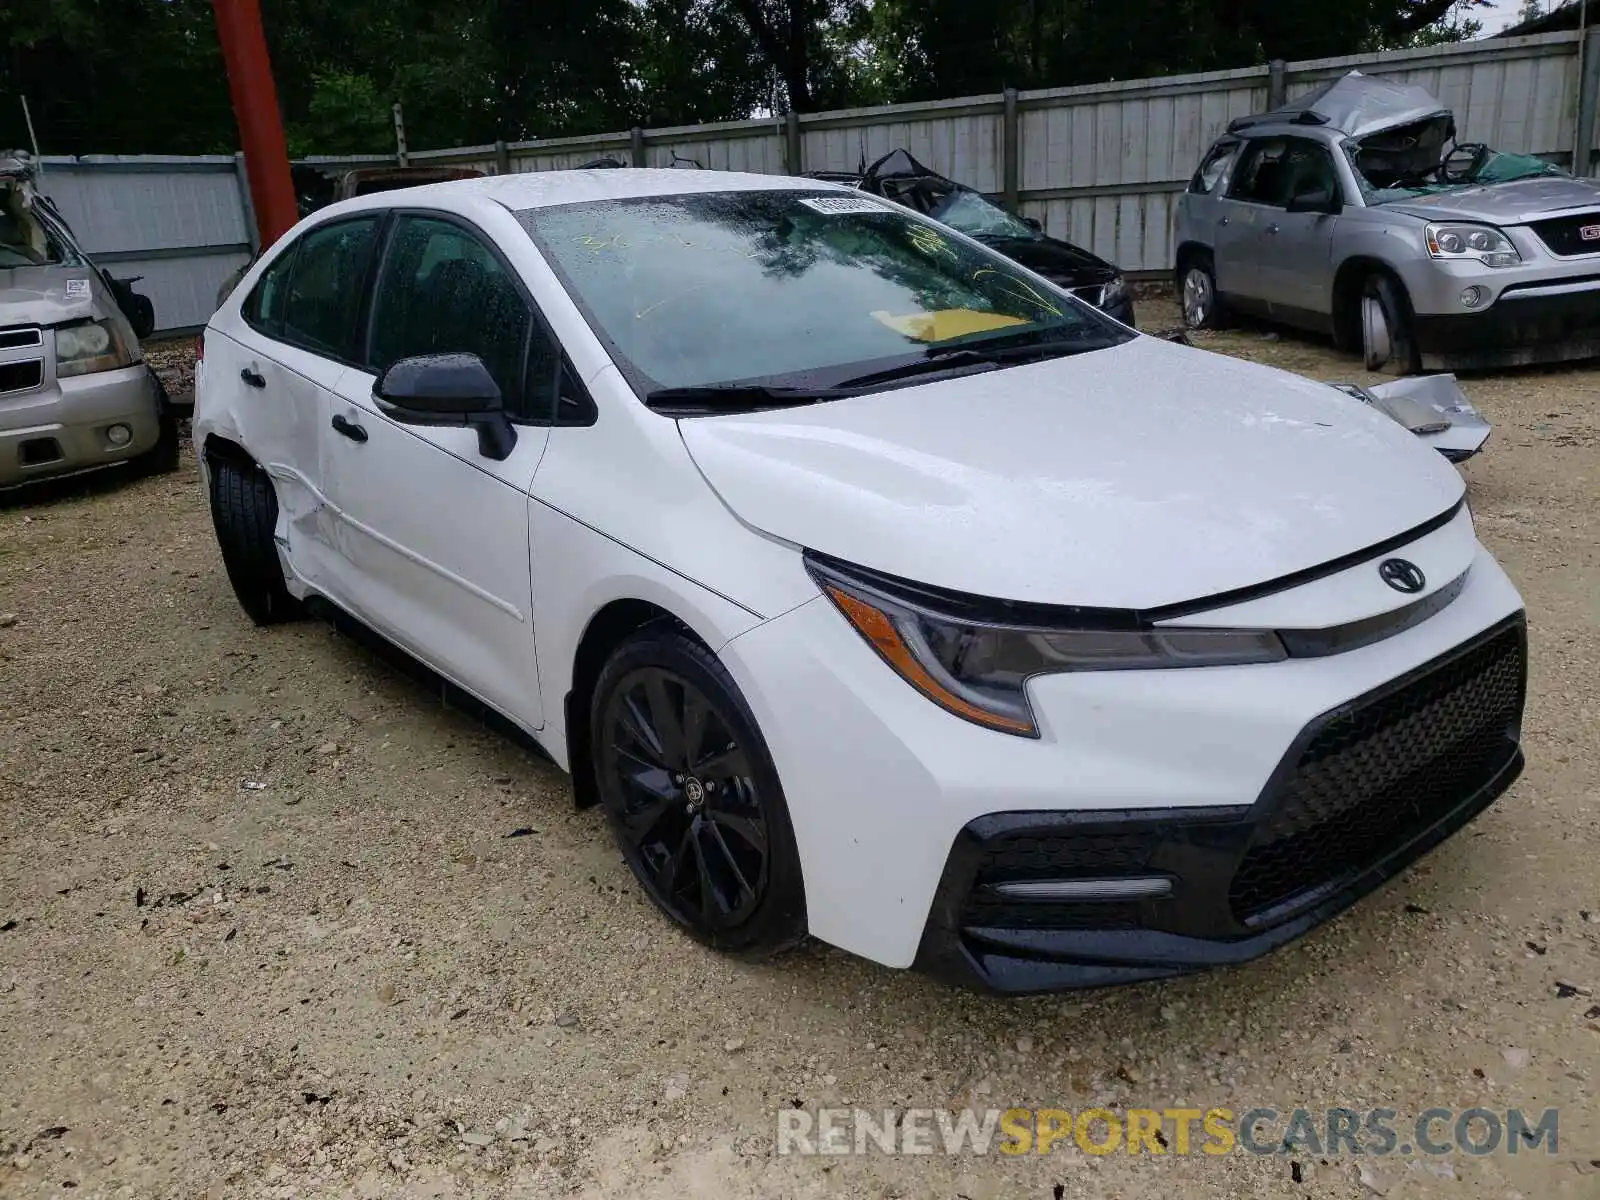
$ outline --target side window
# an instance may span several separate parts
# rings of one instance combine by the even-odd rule
[[[1298,138],[1267,138],[1252,143],[1229,193],[1233,198],[1285,208],[1293,196],[1308,190],[1325,187],[1337,195],[1338,178],[1330,155],[1325,147],[1310,140]]]
[[[399,218],[375,293],[372,318],[372,369],[380,371],[401,358],[440,353],[476,353],[500,387],[507,410],[513,415],[549,421],[561,362],[558,348],[531,311],[507,268],[474,233],[450,221],[418,215]]]
[[[242,314],[247,323],[260,332],[275,339],[281,338],[284,303],[298,247],[292,246],[265,269],[252,292],[242,307]]]
[[[1214,145],[1201,163],[1190,183],[1189,189],[1192,193],[1207,194],[1214,190],[1237,157],[1242,143],[1236,139],[1228,138]]]
[[[283,339],[332,358],[350,361],[359,357],[358,323],[368,272],[377,237],[379,218],[377,214],[316,227],[300,239],[286,291],[282,320]]]

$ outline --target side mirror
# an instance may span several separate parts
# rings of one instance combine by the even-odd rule
[[[399,359],[382,372],[374,385],[374,396],[382,413],[396,422],[422,426],[457,426],[474,428],[478,434],[480,454],[498,461],[507,458],[516,444],[516,431],[505,414],[500,389],[479,357],[473,354],[438,354]]]
[[[1034,231],[1042,233],[1042,224],[1038,219],[1024,215],[1021,219],[1026,225]]]
[[[1336,214],[1342,210],[1342,205],[1332,186],[1317,186],[1304,189],[1293,196],[1286,207],[1289,213],[1309,213]]]

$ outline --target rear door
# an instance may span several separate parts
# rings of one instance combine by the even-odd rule
[[[1282,165],[1285,138],[1264,137],[1247,140],[1229,176],[1225,198],[1219,203],[1221,213],[1217,261],[1218,287],[1240,308],[1264,313],[1267,309],[1263,268],[1271,252],[1269,228],[1278,210],[1275,202],[1281,189],[1284,170]],[[1223,259],[1230,264],[1224,272]]]
[[[543,724],[534,653],[528,491],[548,437],[560,355],[520,280],[483,232],[451,215],[399,213],[389,237],[371,302],[370,339],[366,362],[343,372],[334,409],[324,424],[330,497],[338,515],[339,575],[335,597],[347,608],[448,678],[531,730]],[[477,433],[471,428],[413,426],[389,420],[378,408],[372,393],[380,371],[401,358],[440,353],[471,353],[480,356],[499,386],[517,435],[511,455],[498,461],[480,454]]]
[[[378,243],[381,212],[314,226],[269,264],[241,308],[242,321],[207,339],[208,386],[229,389],[236,395],[233,410],[244,446],[273,479],[279,510],[275,539],[296,575],[320,591],[327,584],[334,529],[323,487],[323,434],[331,411],[332,391],[356,354],[363,296]]]

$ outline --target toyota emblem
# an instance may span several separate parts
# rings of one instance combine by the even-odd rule
[[[1380,563],[1378,569],[1380,577],[1388,586],[1402,593],[1413,594],[1421,591],[1426,583],[1426,578],[1422,570],[1415,564],[1405,559],[1391,558]]]

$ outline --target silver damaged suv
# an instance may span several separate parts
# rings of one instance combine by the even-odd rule
[[[181,440],[176,416],[158,377],[142,360],[138,340],[103,275],[87,258],[54,208],[36,191],[33,165],[23,156],[0,153],[0,490],[83,470],[118,464],[145,471],[176,470]]]
[[[1206,153],[1178,207],[1176,281],[1188,326],[1215,327],[1233,310],[1332,335],[1342,349],[1361,349],[1369,369],[1442,370],[1560,361],[1600,355],[1600,181],[1578,179],[1536,157],[1496,152],[1481,144],[1458,143],[1452,114],[1425,90],[1350,73],[1271,113],[1237,119]]]

